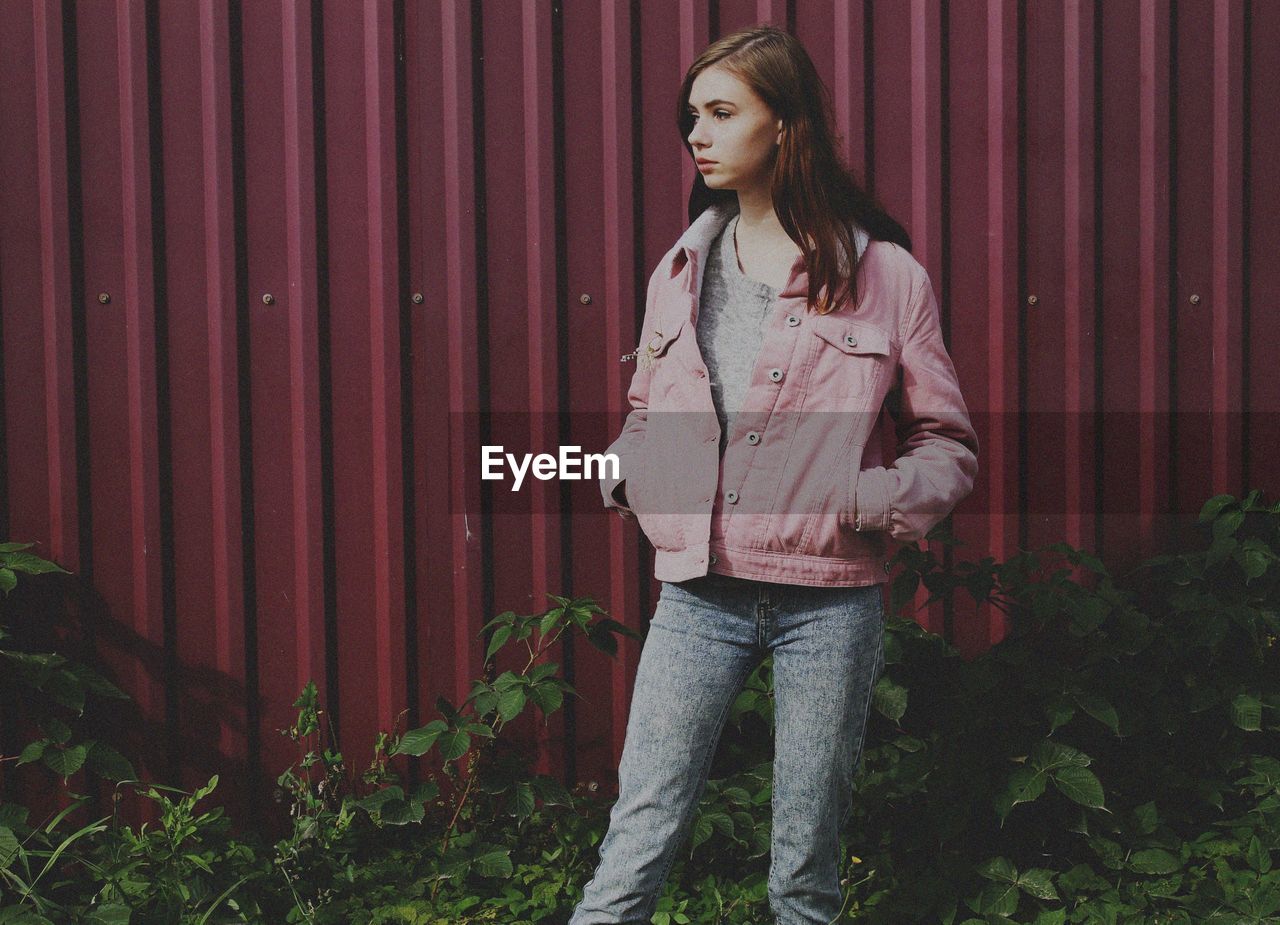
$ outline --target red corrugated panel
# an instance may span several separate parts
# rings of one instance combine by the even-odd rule
[[[482,625],[500,611],[540,612],[548,592],[594,596],[617,618],[639,629],[653,612],[650,552],[634,523],[601,513],[594,484],[531,481],[520,496],[478,477],[482,441],[523,454],[570,443],[598,451],[621,426],[645,281],[687,223],[686,198],[695,175],[672,125],[673,98],[685,70],[712,37],[764,20],[795,29],[829,84],[849,163],[908,230],[939,297],[948,343],[982,442],[980,482],[952,518],[965,559],[1066,539],[1126,568],[1173,540],[1209,494],[1267,485],[1279,394],[1267,359],[1275,322],[1264,309],[1276,262],[1249,258],[1274,251],[1275,130],[1268,106],[1280,17],[1270,5],[961,0],[878,4],[752,0],[505,4],[183,3],[56,4],[5,9],[0,268],[6,538],[34,540],[95,583],[105,607],[91,615],[100,661],[138,700],[128,730],[142,771],[191,785],[224,768],[223,789],[235,809],[259,818],[275,775],[299,756],[281,736],[303,684],[315,680],[352,763],[363,765],[376,733],[412,705],[416,723],[431,719],[438,695],[462,702],[483,665]],[[581,695],[563,714],[513,729],[538,748],[540,770],[610,783],[621,751],[639,645],[625,640],[615,660],[581,644],[543,655],[565,665]],[[1002,616],[959,600],[914,615],[971,654],[1002,636]]]

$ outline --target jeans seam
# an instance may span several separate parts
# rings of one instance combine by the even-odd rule
[[[850,786],[856,776],[864,749],[872,699],[883,665],[884,630],[882,618],[881,630],[877,640],[877,650],[865,698],[861,732],[851,768],[851,775]],[[841,819],[840,828],[844,828],[853,808],[852,794],[849,794],[850,802]]]
[[[646,922],[652,917],[676,857],[678,850],[682,847],[704,792],[710,767],[714,757],[716,749],[713,744],[707,751],[703,766],[699,774],[700,783],[677,827],[672,848],[663,870],[656,883],[649,907],[645,910],[644,918]],[[734,693],[726,702],[713,733],[713,740],[718,742],[729,713],[741,687],[754,668],[749,667],[746,671],[741,673],[734,687]]]

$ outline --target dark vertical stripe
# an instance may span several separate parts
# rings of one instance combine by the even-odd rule
[[[81,574],[87,583],[93,580],[91,480],[89,425],[88,355],[86,328],[86,297],[84,273],[84,231],[78,63],[78,34],[74,0],[63,0],[62,8],[67,174],[68,238],[70,277],[69,285],[72,303],[72,356],[75,402],[75,436],[77,467],[78,544]],[[85,628],[89,643],[93,646],[93,630],[91,620]]]
[[[176,590],[174,573],[175,543],[173,512],[172,405],[170,389],[168,295],[168,282],[166,252],[164,158],[161,91],[161,55],[157,0],[146,0],[144,10],[148,112],[149,184],[153,294],[153,322],[156,401],[157,483],[160,535],[160,578],[164,676],[163,680],[165,729],[163,755],[169,780],[179,780],[182,753],[185,747],[178,736],[181,695],[179,681],[180,666],[177,653]]]
[[[489,305],[487,227],[488,185],[486,171],[485,95],[486,91],[483,68],[484,42],[482,9],[479,0],[471,0],[471,85],[473,93],[472,140],[475,214],[476,294],[477,337],[479,353],[477,386],[478,436],[480,445],[492,444],[491,423],[488,414],[483,412],[491,407],[490,370],[492,359],[489,350]],[[492,495],[494,482],[486,480],[482,484],[480,494],[480,525],[482,573],[481,611],[485,618],[494,612],[493,511]],[[472,666],[462,666],[464,671]]]
[[[1026,0],[1016,0],[1015,48],[1017,84],[1015,88],[1016,132],[1015,220],[1017,232],[1013,245],[1015,249],[1015,292],[1005,294],[1015,314],[1017,337],[1016,366],[1018,433],[1016,442],[1018,498],[1025,499],[1029,496],[1030,416],[1028,412],[1030,375],[1028,356],[1030,347],[1025,298],[1028,274],[1025,242],[1027,226],[1026,151],[1027,100],[1026,53]],[[1017,543],[1020,548],[1027,547],[1029,534],[1028,505],[1020,502],[1017,506]]]
[[[402,498],[404,636],[402,642],[405,648],[405,691],[408,729],[419,727],[420,680],[418,644],[416,503],[413,386],[413,305],[407,297],[412,287],[412,266],[407,95],[406,14],[404,0],[394,0],[392,13],[394,45],[393,67],[394,73],[398,277],[396,293],[399,310],[401,466]],[[417,783],[418,763],[410,762],[411,783]]]
[[[1103,259],[1104,247],[1104,177],[1103,162],[1104,38],[1102,4],[1096,2],[1093,7],[1093,175],[1094,179],[1093,198],[1093,290],[1094,331],[1103,332],[1106,316],[1104,301],[1105,280]],[[1105,534],[1103,513],[1107,499],[1105,472],[1106,450],[1102,413],[1105,409],[1104,388],[1105,336],[1094,336],[1093,406],[1095,410],[1093,433],[1094,444],[1093,475],[1094,510],[1093,525],[1094,530],[1093,547],[1095,555],[1105,558]]]
[[[335,641],[338,637],[337,624],[337,572],[333,438],[331,340],[328,260],[329,256],[328,223],[325,72],[323,0],[313,0],[311,20],[311,60],[313,71],[312,103],[313,107],[315,181],[317,276],[316,282],[320,411],[320,438],[324,593],[325,659],[327,707],[335,736],[341,728],[341,702],[339,682],[339,655]]]
[[[1163,309],[1168,323],[1168,365],[1166,370],[1170,412],[1168,416],[1168,446],[1172,449],[1181,446],[1178,406],[1179,386],[1179,362],[1178,253],[1179,162],[1177,155],[1179,136],[1177,63],[1179,58],[1179,40],[1177,0],[1170,0],[1168,25],[1169,31],[1168,55],[1165,64],[1165,78],[1168,95],[1167,181],[1168,207],[1166,234],[1168,245],[1166,288],[1168,300]],[[1167,511],[1178,512],[1179,506],[1177,495],[1181,480],[1180,452],[1169,452],[1168,457],[1168,479],[1165,486]],[[1176,537],[1179,528],[1171,519],[1163,539]]]
[[[246,795],[251,819],[261,818],[266,810],[262,759],[259,651],[256,570],[256,519],[254,515],[254,450],[252,416],[252,360],[249,305],[245,106],[244,87],[243,9],[241,0],[230,0],[228,7],[228,33],[233,229],[237,372],[239,384],[237,412],[240,450],[240,521],[242,533],[241,564],[244,626],[246,735],[248,786]]]
[[[1241,414],[1240,437],[1242,486],[1246,492],[1253,486],[1252,431],[1249,409],[1253,408],[1251,374],[1251,271],[1250,248],[1251,236],[1250,185],[1252,131],[1251,118],[1252,92],[1252,3],[1246,3],[1243,8],[1242,23],[1242,105],[1241,144],[1242,149],[1241,194],[1241,284]]]

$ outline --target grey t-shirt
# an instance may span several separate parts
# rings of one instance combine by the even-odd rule
[[[780,290],[748,277],[739,268],[734,238],[738,218],[736,214],[726,225],[711,247],[703,276],[696,329],[698,346],[706,364],[713,402],[721,426],[720,454],[725,452],[730,423],[741,406],[761,343],[770,308]]]

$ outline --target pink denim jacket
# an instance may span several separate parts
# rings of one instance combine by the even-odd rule
[[[888,541],[911,542],[921,538],[971,491],[977,471],[978,441],[942,338],[937,301],[927,272],[909,252],[888,241],[870,240],[859,267],[857,312],[846,298],[830,314],[820,315],[808,307],[805,262],[798,257],[765,322],[765,333],[741,408],[732,422],[723,458],[719,454],[720,429],[695,331],[702,274],[712,242],[739,207],[733,202],[711,206],[698,216],[660,263],[649,281],[641,340],[628,396],[631,408],[620,435],[606,451],[619,456],[620,475],[600,479],[605,507],[635,518],[655,549],[655,577],[673,583],[712,573],[780,583],[820,586],[859,586],[888,581]],[[880,412],[886,401],[895,420],[897,457],[886,467],[881,460]]]

